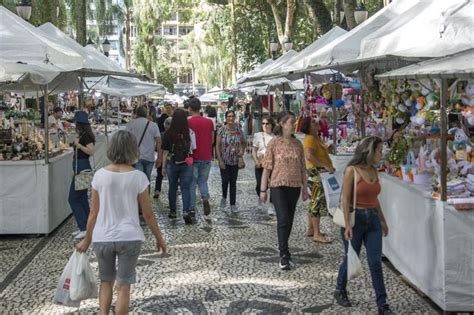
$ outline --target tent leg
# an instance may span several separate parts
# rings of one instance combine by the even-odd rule
[[[270,111],[270,115],[272,113],[271,108],[270,93],[270,92],[268,89],[267,96],[267,108],[269,113]]]
[[[337,95],[336,94],[336,73],[333,74],[332,96],[332,103],[333,123],[333,154],[337,156],[337,132],[338,128],[337,123],[337,118],[336,99]]]
[[[104,131],[105,133],[106,143],[108,143],[108,94],[105,94],[105,127]]]
[[[45,134],[44,138],[45,144],[44,142],[45,152],[45,164],[49,164],[49,136],[48,109],[48,86],[44,86],[44,105],[43,103],[44,109],[44,126]]]
[[[447,79],[441,79],[441,101],[440,111],[441,125],[441,175],[441,200],[446,202],[447,198],[447,118],[446,113],[448,88],[447,87]]]
[[[83,110],[84,106],[83,91],[84,87],[82,74],[79,78],[79,98],[78,100],[79,110]]]

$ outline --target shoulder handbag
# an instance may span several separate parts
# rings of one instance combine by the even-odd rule
[[[95,171],[94,169],[85,170],[81,171],[78,175],[78,164],[77,160],[78,152],[77,145],[76,147],[76,156],[75,154],[76,159],[75,172],[74,181],[74,185],[75,191],[86,190],[90,188],[93,178]],[[95,168],[95,164],[94,155],[92,155],[93,159],[94,168]]]
[[[354,166],[354,182],[353,203],[353,210],[349,212],[349,218],[351,227],[353,227],[355,223],[355,211],[356,207],[357,191],[357,172]],[[340,206],[336,208],[336,210],[333,217],[333,222],[337,225],[341,227],[345,228],[345,223],[343,207],[342,202],[341,202]]]

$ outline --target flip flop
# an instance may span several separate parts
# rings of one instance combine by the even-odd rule
[[[314,239],[314,238],[312,239],[314,242],[326,244],[332,243],[333,241],[324,237],[322,238],[324,239]]]

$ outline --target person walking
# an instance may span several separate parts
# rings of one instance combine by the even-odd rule
[[[295,129],[295,115],[291,112],[282,112],[279,117],[278,122],[274,130],[276,137],[268,143],[263,163],[264,170],[262,176],[260,197],[262,202],[266,202],[268,186],[271,188],[272,201],[275,207],[277,219],[277,229],[280,259],[280,268],[283,270],[290,270],[292,262],[288,242],[291,232],[297,203],[302,189],[302,197],[304,201],[308,199],[307,182],[303,147],[300,141],[295,138],[293,134]]]
[[[170,209],[169,218],[174,219],[177,217],[176,210],[176,201],[177,197],[178,181],[181,189],[183,206],[183,218],[186,224],[191,224],[192,220],[190,203],[191,199],[191,193],[190,188],[193,176],[192,153],[196,148],[196,142],[194,132],[188,127],[187,113],[183,110],[177,109],[173,115],[170,127],[164,134],[162,146],[163,153],[162,172],[162,176],[168,176],[169,188],[168,196]]]
[[[95,152],[95,137],[91,128],[87,113],[82,111],[77,111],[74,116],[74,120],[76,127],[76,138],[74,142],[74,149],[73,164],[72,164],[74,175],[78,174],[85,170],[91,170],[92,168],[89,159]],[[86,225],[90,210],[87,189],[81,190],[75,190],[75,178],[74,176],[70,186],[68,201],[78,226],[79,230],[73,233],[74,239],[82,239],[86,234]]]
[[[87,223],[87,232],[84,239],[75,246],[79,252],[86,252],[92,242],[98,263],[100,284],[99,305],[101,314],[109,314],[112,302],[114,282],[116,282],[117,298],[115,309],[115,314],[127,314],[129,306],[131,284],[136,283],[136,266],[142,243],[145,239],[138,215],[138,204],[140,205],[144,219],[155,237],[157,250],[163,254],[167,252],[166,243],[162,236],[151,207],[148,191],[149,181],[144,173],[131,167],[138,159],[140,154],[135,136],[127,131],[121,130],[113,135],[107,152],[107,156],[111,164],[97,171],[94,176],[92,183],[92,190],[91,211]]]
[[[162,167],[161,161],[157,160],[157,162],[159,161],[160,163],[154,163],[157,168],[157,173],[155,183],[155,190],[153,198],[158,199],[160,195],[162,188],[163,177],[162,172],[163,168]],[[172,117],[168,117],[164,122],[163,124],[165,131],[168,130],[171,124]],[[163,155],[163,151],[161,147],[158,150],[158,155],[162,157]]]
[[[260,199],[261,185],[261,180],[263,172],[263,167],[262,163],[266,152],[267,146],[274,137],[273,130],[275,126],[274,120],[270,117],[262,117],[262,132],[255,133],[253,137],[252,150],[252,155],[255,165],[256,191],[260,207],[262,203]],[[268,215],[275,215],[275,211],[273,206],[270,202],[270,204],[267,211]]]
[[[151,180],[151,175],[154,164],[159,165],[161,161],[161,157],[159,155],[155,160],[155,152],[161,145],[161,141],[159,129],[156,123],[149,120],[148,117],[148,110],[145,106],[141,106],[136,109],[136,118],[130,121],[126,126],[126,130],[130,131],[137,139],[140,155],[139,161],[135,164],[135,168],[145,173],[149,181]]]
[[[201,101],[195,97],[189,100],[189,108],[191,116],[188,120],[189,127],[194,131],[196,139],[196,148],[193,152],[194,163],[193,164],[193,179],[191,183],[191,198],[190,203],[191,213],[195,212],[196,206],[196,185],[198,185],[200,191],[203,207],[203,212],[206,216],[210,214],[209,192],[208,181],[209,174],[211,167],[212,156],[214,137],[214,126],[212,120],[211,120],[200,115],[201,107]]]
[[[220,204],[221,208],[225,207],[227,203],[227,197],[229,188],[230,186],[230,210],[232,212],[237,210],[236,203],[237,181],[239,166],[243,166],[243,156],[245,152],[246,142],[240,127],[236,122],[236,116],[235,111],[230,110],[225,113],[226,124],[219,129],[216,140],[216,154],[218,159],[222,183],[222,196]]]
[[[320,137],[321,125],[318,119],[310,117],[306,117],[302,119],[301,130],[306,136],[303,143],[307,169],[308,185],[310,187],[311,197],[308,214],[308,228],[306,235],[312,237],[313,241],[323,243],[328,243],[332,242],[325,233],[321,233],[320,228],[320,220],[322,216],[327,216],[328,212],[323,186],[320,177],[320,173],[326,171],[332,173],[335,171],[330,158],[328,148]]]
[[[388,227],[378,197],[381,191],[381,185],[378,177],[377,166],[382,158],[383,141],[378,137],[370,136],[363,139],[357,147],[354,154],[345,171],[343,183],[342,201],[345,223],[345,228],[341,228],[341,235],[343,239],[345,254],[343,262],[340,266],[334,296],[338,304],[345,307],[350,307],[351,305],[346,288],[347,284],[347,256],[349,240],[358,256],[363,242],[366,249],[368,263],[375,292],[379,314],[391,314],[387,299],[387,295],[384,283],[382,267],[382,237],[388,235]],[[352,228],[349,219],[351,211],[355,211],[355,223]],[[356,197],[356,209],[351,209],[352,201]],[[354,176],[356,176],[356,186],[354,190]],[[352,196],[354,191],[356,192],[356,196]]]

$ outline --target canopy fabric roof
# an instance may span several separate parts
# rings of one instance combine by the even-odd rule
[[[304,49],[287,61],[282,67],[282,72],[287,72],[304,69],[309,66],[309,61],[314,54],[318,52],[317,51],[336,39],[337,38],[347,33],[347,31],[343,29],[338,26],[336,26],[330,30]]]
[[[248,75],[244,80],[240,81],[240,83],[246,82],[248,81],[257,80],[262,77],[272,76],[280,73],[284,64],[294,56],[298,54],[295,50],[289,50],[284,54],[277,59],[272,62],[267,64],[267,66],[261,67],[260,70]]]
[[[52,80],[54,72],[74,71],[83,67],[83,62],[82,57],[73,50],[65,46],[52,41],[40,31],[30,24],[4,7],[0,5],[0,36],[1,40],[0,49],[0,59],[2,62],[2,80],[9,80],[15,78],[27,78],[23,74],[28,73],[32,70],[34,83],[39,84],[46,84]],[[24,65],[16,70],[15,66],[19,62]]]
[[[400,18],[405,15],[412,14],[414,6],[420,2],[420,0],[394,0],[392,3],[378,11],[378,12],[349,32],[340,36],[320,49],[306,60],[306,67],[325,66],[357,59],[360,53],[360,44],[362,40],[371,34],[381,29],[391,21]]]
[[[360,46],[360,53],[359,58],[370,58],[388,54],[397,56],[410,57],[426,57],[430,58],[443,56],[474,48],[474,0],[419,0],[407,11],[363,39]]]
[[[378,75],[376,75],[376,79],[411,79],[438,78],[454,79],[458,78],[463,79],[470,79],[474,78],[474,49],[471,49],[452,55],[425,61]]]
[[[65,46],[74,51],[83,58],[83,66],[81,69],[82,75],[96,76],[99,75],[110,74],[126,76],[130,76],[130,73],[121,68],[119,64],[110,59],[93,47],[84,47],[71,38],[56,27],[50,23],[45,23],[37,28],[41,31],[52,41]]]
[[[99,91],[105,94],[121,97],[128,97],[146,95],[163,95],[167,92],[163,85],[141,81],[135,78],[128,78],[112,76],[106,76],[108,77],[96,78],[90,78],[86,79],[86,84],[88,89]]]
[[[203,103],[217,103],[219,100],[219,94],[217,93],[206,93],[200,96],[199,95],[199,100]]]
[[[266,67],[275,62],[275,60],[271,59],[267,59],[266,61],[258,65],[256,65],[254,69],[245,74],[240,78],[237,81],[237,83],[243,83],[249,77],[253,76],[259,72]]]

